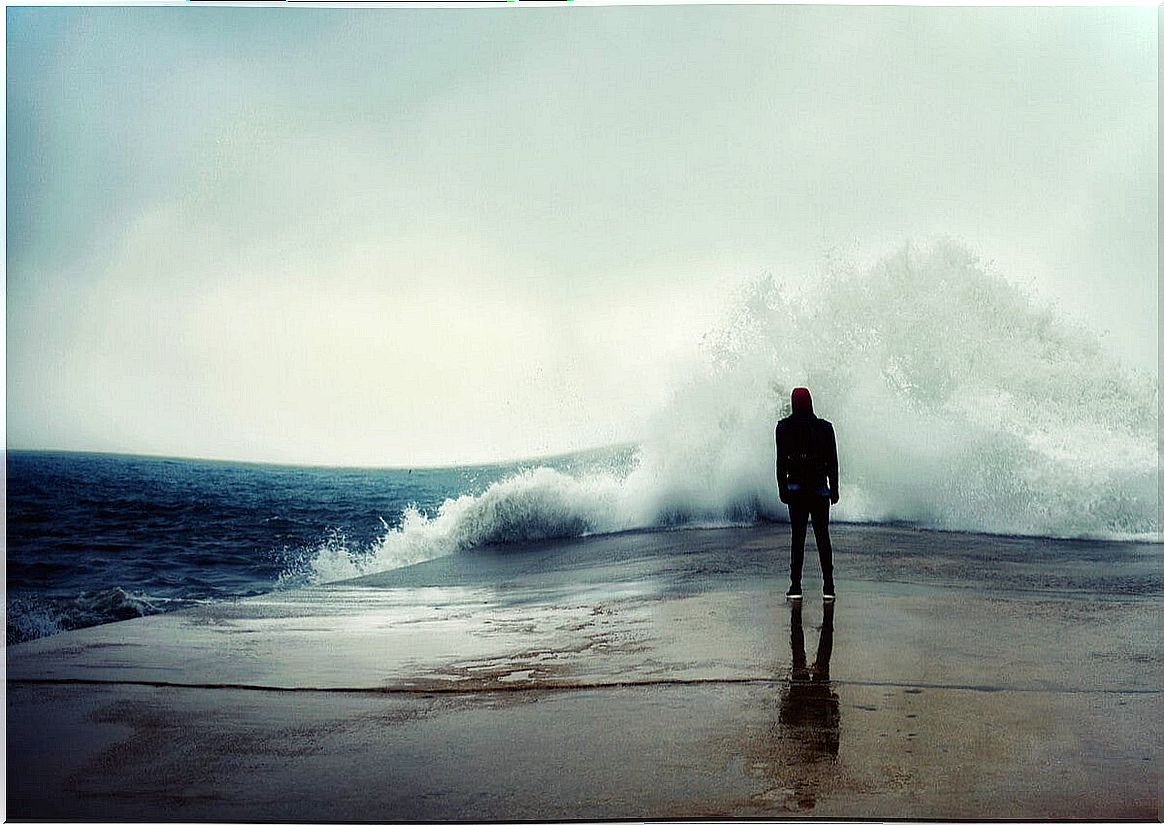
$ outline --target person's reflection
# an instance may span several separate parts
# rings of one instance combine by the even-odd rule
[[[805,652],[801,602],[792,602],[791,622],[792,673],[782,693],[779,720],[784,739],[794,745],[791,767],[796,773],[794,805],[802,811],[815,807],[817,786],[821,777],[815,766],[819,763],[835,762],[839,748],[840,720],[838,695],[831,690],[829,670],[833,639],[833,603],[826,602],[816,658],[811,668],[807,664]]]

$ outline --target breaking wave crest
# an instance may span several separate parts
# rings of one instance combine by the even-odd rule
[[[6,602],[6,643],[13,644],[95,625],[165,612],[199,603],[197,599],[168,598],[115,587],[107,589],[88,591],[76,596],[59,597],[39,596],[10,596]]]
[[[818,413],[836,425],[841,466],[841,499],[833,518],[851,521],[904,521],[931,528],[1012,534],[1159,540],[1159,378],[1126,369],[1104,350],[1098,335],[1056,316],[959,245],[943,241],[923,248],[908,247],[864,272],[838,265],[808,291],[794,291],[769,276],[752,282],[731,304],[724,324],[706,336],[701,357],[650,426],[628,465],[567,473],[546,467],[522,470],[474,494],[448,500],[430,517],[413,507],[370,548],[331,540],[283,577],[285,581],[330,581],[385,570],[488,544],[585,535],[637,528],[740,523],[787,517],[776,496],[772,463],[774,422],[787,413],[791,387],[810,386]]]
[[[343,535],[333,535],[300,565],[285,572],[282,583],[333,581],[412,564],[480,545],[577,536],[628,529],[636,525],[620,516],[624,491],[622,482],[616,474],[598,473],[576,477],[546,466],[523,470],[496,482],[479,495],[467,495],[446,499],[434,516],[427,516],[413,505],[405,509],[399,527],[389,528],[371,548],[352,547]]]

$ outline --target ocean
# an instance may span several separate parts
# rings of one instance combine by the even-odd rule
[[[87,626],[171,610],[211,600],[258,594],[361,572],[360,561],[374,562],[385,536],[400,530],[403,520],[435,517],[444,501],[479,494],[502,477],[523,471],[525,465],[513,463],[448,469],[368,469],[301,467],[83,453],[12,451],[7,453],[7,643],[14,643]],[[593,455],[583,454],[538,463],[567,472]],[[408,562],[404,554],[395,561],[378,558],[379,570]],[[607,458],[619,456],[616,450],[602,453]]]
[[[774,484],[772,430],[788,409],[789,390],[804,383],[812,389],[816,412],[835,424],[841,468],[840,501],[831,518],[855,524],[904,524],[932,530],[1064,539],[1160,543],[1159,376],[1128,368],[1109,355],[1099,336],[1042,305],[956,244],[939,244],[928,250],[905,250],[864,273],[840,271],[826,276],[811,292],[795,293],[773,278],[760,278],[735,297],[723,324],[704,338],[701,353],[633,443],[553,458],[470,467],[383,469],[303,467],[75,453],[7,451],[7,642],[206,602],[386,571],[487,545],[651,529],[681,529],[787,520]]]
[[[385,571],[484,546],[572,537],[630,529],[676,529],[739,525],[784,518],[780,508],[748,497],[720,511],[692,504],[681,510],[672,499],[646,517],[630,496],[643,467],[640,449],[623,446],[531,462],[427,469],[301,467],[168,458],[57,452],[10,451],[7,456],[7,644],[13,644],[74,629],[173,610],[197,604],[254,595]],[[1143,541],[1143,533],[1108,537]],[[1058,564],[1043,557],[1038,567]]]

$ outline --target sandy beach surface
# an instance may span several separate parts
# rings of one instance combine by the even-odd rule
[[[7,648],[7,816],[11,819],[285,820],[618,819],[717,817],[1159,819],[1161,786],[1161,545],[994,537],[883,526],[834,525],[839,600],[826,608],[810,536],[803,606],[786,603],[787,524],[746,528],[634,533],[465,552],[387,573],[66,633]]]

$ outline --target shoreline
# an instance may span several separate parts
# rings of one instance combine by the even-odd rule
[[[1118,548],[1140,549],[1149,553],[1159,551],[1164,561],[1164,536],[1060,537],[958,530],[934,527],[905,521],[883,522],[832,521],[829,527],[835,532],[851,528],[900,531],[909,534],[955,535],[990,540],[1063,544],[1075,544],[1079,546],[1108,545]],[[586,534],[575,537],[530,540],[500,544],[488,544],[447,554],[516,553],[569,543],[594,541],[610,538],[632,538],[642,535],[731,530],[779,529],[788,525],[788,521],[760,520],[751,524],[702,524],[671,527],[642,527],[613,532]],[[401,568],[393,568],[347,579],[286,585],[275,582],[257,593],[253,589],[244,594],[219,596],[203,599],[188,599],[127,591],[130,595],[165,601],[188,601],[192,603],[134,617],[114,619],[67,629],[7,643],[9,647],[92,627],[151,617],[202,606],[234,601],[307,587],[329,586],[368,576],[382,576]],[[813,557],[813,541],[809,537],[807,555]],[[438,556],[418,564],[427,564],[446,557]],[[888,583],[906,584],[906,580],[884,580]],[[19,598],[28,598],[28,594],[22,594]],[[115,585],[111,590],[123,588]]]
[[[1155,723],[1164,708],[1164,673],[1156,648],[1163,595],[1157,553],[1037,540],[1001,541],[965,534],[942,534],[941,541],[900,528],[836,525],[839,600],[831,610],[810,594],[798,609],[784,602],[787,527],[773,526],[611,535],[465,553],[369,576],[59,634],[8,648],[8,816],[17,819],[627,819],[717,817],[1157,819],[1162,775]],[[811,538],[804,570],[807,595],[820,588]]]

